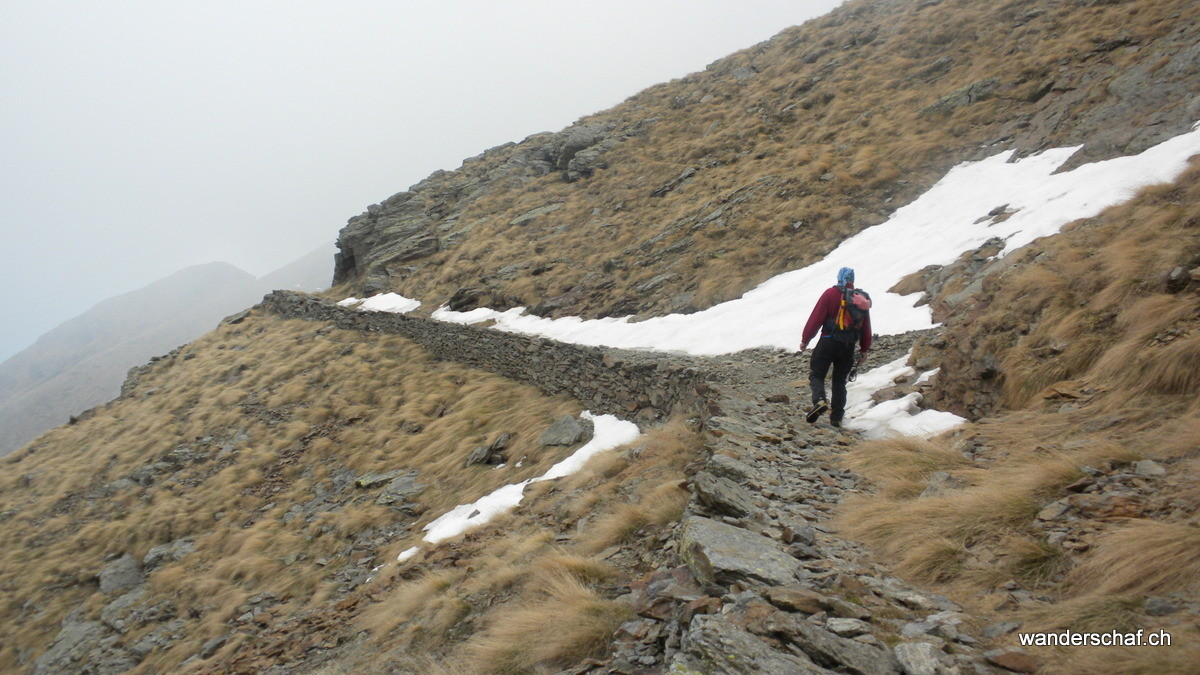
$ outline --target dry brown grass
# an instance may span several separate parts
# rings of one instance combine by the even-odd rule
[[[634,616],[632,608],[625,604],[602,598],[574,575],[561,574],[550,577],[538,590],[541,600],[527,601],[495,612],[488,627],[480,634],[471,640],[466,649],[468,667],[477,672],[512,673],[528,672],[539,667],[565,667],[604,653],[617,627]]]
[[[1081,675],[1157,675],[1169,673],[1185,673],[1194,672],[1196,664],[1200,662],[1200,647],[1193,639],[1182,643],[1178,638],[1170,647],[1129,647],[1076,649],[1065,649],[1045,661],[1044,667],[1047,672],[1069,672]],[[1191,636],[1179,635],[1186,638]]]
[[[140,559],[151,547],[189,536],[196,542],[198,551],[149,575],[153,597],[172,598],[195,638],[221,635],[247,596],[269,589],[296,606],[321,606],[329,596],[332,574],[349,561],[346,547],[362,533],[396,520],[395,513],[356,491],[342,510],[285,525],[281,518],[290,506],[311,500],[314,488],[339,468],[358,474],[400,468],[420,468],[431,513],[541,472],[563,457],[561,449],[541,449],[536,437],[555,416],[580,410],[572,401],[545,398],[531,388],[432,359],[404,339],[323,330],[320,324],[253,316],[241,324],[223,326],[154,366],[127,396],[74,425],[53,430],[5,461],[7,471],[0,478],[0,511],[12,509],[15,514],[0,523],[0,535],[13,544],[0,551],[0,586],[12,590],[13,601],[0,607],[0,622],[9,628],[10,643],[43,649],[57,632],[62,616],[82,603],[96,612],[103,603],[92,581],[107,556],[128,553]],[[522,468],[463,470],[462,462],[475,444],[503,432],[517,433],[511,447],[525,459]],[[201,451],[200,460],[166,467],[148,487],[136,485],[109,494],[103,487],[182,448]],[[190,655],[194,645],[153,653],[142,667],[168,671]],[[463,612],[462,603],[446,601],[429,618],[434,628],[452,625]],[[12,647],[0,649],[0,670],[15,668],[17,653]],[[331,561],[326,568],[312,562],[323,557]]]
[[[986,613],[1015,614],[1010,598],[999,589],[1014,579],[1051,600],[1036,610],[1016,610],[1015,617],[1027,621],[1022,630],[1111,630],[1169,627],[1178,642],[1171,649],[1095,650],[1044,654],[1049,672],[1061,667],[1074,672],[1175,672],[1198,652],[1195,632],[1142,612],[1145,596],[1175,594],[1190,601],[1200,597],[1200,546],[1191,505],[1200,494],[1200,474],[1195,463],[1200,435],[1200,293],[1168,288],[1165,274],[1178,267],[1189,269],[1200,254],[1200,168],[1194,167],[1173,184],[1148,188],[1129,202],[1014,254],[1019,262],[988,279],[979,302],[945,318],[950,359],[964,354],[963,368],[944,368],[942,401],[962,400],[990,383],[968,375],[975,360],[993,357],[1000,363],[995,414],[948,436],[906,449],[865,445],[850,453],[847,463],[876,483],[877,493],[849,503],[842,518],[844,530],[874,545],[901,573],[935,584],[969,606]],[[1032,517],[1039,507],[1069,495],[1062,488],[1080,476],[1083,465],[1111,474],[1142,458],[1163,462],[1170,476],[1138,495],[1145,518],[1125,522],[1073,517],[1061,522],[1076,540],[1074,549],[1056,547]],[[943,496],[915,500],[941,455],[949,459],[944,469],[970,486]],[[956,466],[950,448],[973,447],[976,461]]]
[[[520,508],[501,525],[491,524],[464,536],[455,566],[427,568],[412,581],[399,579],[422,565],[419,559],[407,565],[381,572],[371,604],[355,622],[356,629],[367,631],[373,642],[409,659],[426,659],[458,672],[524,672],[580,659],[607,644],[614,628],[630,615],[630,609],[599,594],[591,586],[620,587],[630,581],[631,570],[614,567],[596,554],[621,540],[606,523],[625,522],[631,509],[640,527],[666,529],[677,516],[687,493],[680,487],[683,466],[694,460],[702,447],[683,422],[672,421],[638,439],[634,448],[593,457],[577,475],[531,485]],[[392,662],[391,657],[361,660],[361,667],[372,671]],[[557,537],[541,523],[554,522],[561,533],[579,529],[578,536]],[[552,625],[557,629],[569,621],[568,630],[557,630],[551,640],[539,635]]]
[[[1087,557],[1067,580],[1072,593],[1146,595],[1180,592],[1190,595],[1200,593],[1200,527],[1190,524],[1147,521],[1135,521],[1104,536],[1097,545],[1095,553]]]
[[[838,522],[844,532],[869,543],[888,556],[902,573],[926,581],[954,583],[973,592],[985,592],[998,580],[996,574],[979,574],[969,563],[972,549],[993,548],[1010,552],[1001,565],[1007,573],[1036,585],[1058,578],[1068,567],[1062,550],[1018,534],[1030,526],[1040,507],[1060,495],[1062,487],[1081,477],[1081,466],[1094,466],[1110,461],[1127,461],[1133,457],[1119,444],[1096,441],[1051,450],[1033,442],[1048,437],[1046,425],[1034,425],[1028,417],[988,430],[988,441],[1003,439],[1003,461],[985,470],[970,462],[943,440],[891,439],[860,444],[846,456],[844,463],[879,486],[878,494],[849,499]],[[928,477],[936,471],[947,471],[965,486],[920,498]]]

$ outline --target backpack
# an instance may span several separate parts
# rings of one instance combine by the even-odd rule
[[[869,314],[872,303],[869,295],[866,291],[856,288],[852,289],[844,286],[837,286],[841,293],[842,297],[838,311],[833,319],[828,320],[824,326],[825,332],[835,339],[839,341],[853,344],[859,340],[863,322]]]

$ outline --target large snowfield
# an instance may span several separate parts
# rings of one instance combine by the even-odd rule
[[[1072,170],[1054,173],[1079,147],[1056,148],[1014,161],[1011,150],[955,167],[917,200],[895,211],[887,221],[845,240],[821,262],[776,276],[739,298],[690,315],[671,315],[634,322],[629,317],[586,320],[576,317],[553,319],[527,314],[523,306],[502,312],[484,308],[458,313],[443,307],[433,312],[434,319],[465,324],[493,321],[491,328],[586,345],[711,355],[764,347],[797,351],[803,326],[820,294],[835,283],[839,267],[855,268],[857,286],[872,292],[871,326],[877,334],[896,334],[934,326],[928,306],[914,306],[920,294],[902,296],[885,291],[906,276],[930,265],[945,265],[996,237],[1006,242],[999,258],[1040,238],[1058,233],[1068,222],[1097,215],[1106,208],[1125,202],[1144,186],[1173,181],[1187,166],[1189,157],[1200,152],[1200,123],[1193,129],[1136,155],[1087,164]],[[920,409],[919,393],[873,406],[870,395],[899,377],[917,374],[901,359],[866,372],[849,386],[846,425],[868,437],[936,434],[960,424],[962,419],[949,413]],[[421,303],[393,293],[366,299],[349,298],[342,303],[368,310],[409,312]],[[450,515],[491,508],[479,502],[459,508],[428,525],[427,542],[440,540],[442,531],[460,532]],[[514,490],[516,495],[497,495],[496,500],[517,505],[524,483],[499,490]],[[1011,216],[999,222],[988,214],[1000,207]]]

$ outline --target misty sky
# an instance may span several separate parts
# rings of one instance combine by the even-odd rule
[[[133,290],[190,265],[221,260],[260,276],[334,239],[348,218],[440,169],[451,169],[487,148],[543,131],[557,131],[583,116],[610,107],[645,87],[703,69],[708,63],[834,8],[841,0],[509,1],[198,1],[14,0],[0,6],[0,361],[31,343],[38,335],[107,297]]]

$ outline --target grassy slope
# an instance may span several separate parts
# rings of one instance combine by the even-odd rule
[[[346,666],[365,670],[398,658],[517,668],[569,662],[595,647],[595,634],[567,637],[534,654],[503,649],[551,632],[543,618],[567,612],[619,619],[591,588],[638,571],[632,560],[619,569],[596,562],[603,549],[622,540],[653,548],[684,497],[677,484],[695,446],[683,428],[669,428],[640,455],[614,455],[563,487],[544,485],[517,516],[449,548],[454,555],[422,561],[423,573],[398,568],[342,600],[320,556],[344,565],[357,541],[412,524],[368,499],[306,523],[282,524],[282,514],[343,466],[355,472],[417,466],[439,488],[421,496],[430,516],[503,483],[536,474],[556,456],[497,473],[461,471],[460,455],[500,431],[516,430],[528,445],[551,416],[578,408],[492,377],[429,360],[411,345],[255,317],[238,326],[225,326],[152,369],[131,395],[73,426],[59,428],[9,459],[0,486],[3,623],[11,637],[0,650],[0,666],[9,671],[45,648],[65,615],[80,605],[93,614],[103,603],[94,580],[106,557],[193,535],[200,550],[151,574],[151,592],[175,602],[190,637],[146,661],[145,669],[168,670],[227,627],[247,597],[268,589],[285,599],[266,630],[292,646],[312,624],[284,625],[286,617],[328,617],[321,635],[367,630],[368,646]],[[654,120],[644,133],[609,151],[609,168],[571,185],[552,175],[487,188],[458,218],[476,226],[461,247],[435,255],[420,274],[396,284],[406,294],[438,301],[512,261],[549,266],[542,274],[523,273],[498,287],[529,302],[585,286],[568,311],[599,314],[634,295],[632,289],[667,270],[679,275],[635,300],[638,310],[661,311],[686,291],[697,308],[736,295],[771,274],[819,258],[843,237],[884,217],[986,141],[1067,144],[1097,126],[1087,115],[1115,76],[1151,59],[1158,41],[1196,13],[1195,2],[1038,3],[1045,12],[1029,17],[1030,3],[944,2],[917,11],[912,3],[852,2],[837,13],[718,63],[708,71],[648,90],[594,119]],[[1089,570],[1109,568],[1129,541],[1180,541],[1160,527],[1190,527],[1195,500],[1195,295],[1162,294],[1152,280],[1182,252],[1194,253],[1197,193],[1193,176],[1047,242],[1062,263],[1025,262],[958,316],[948,317],[955,349],[970,360],[992,353],[1004,362],[1003,399],[1015,412],[960,434],[959,442],[980,439],[985,461],[967,467],[942,445],[898,450],[977,485],[911,533],[895,529],[873,542],[905,572],[986,597],[996,578],[978,572],[999,548],[1006,572],[1089,612],[1147,588],[1099,581]],[[1097,522],[1091,561],[1039,547],[1030,517],[1087,463],[1122,462],[1133,455],[1160,458],[1173,468],[1140,532]],[[181,445],[201,449],[209,457],[153,484],[102,495],[97,490]],[[919,110],[955,89],[993,75],[1002,81],[994,96],[946,115],[920,116]],[[272,642],[238,633],[215,658],[232,667],[270,664]],[[1101,394],[1068,416],[1040,393],[1057,379],[1084,380]],[[885,510],[910,509],[924,473],[894,476],[862,466],[884,486]],[[1152,577],[1156,594],[1192,579],[1190,549],[1171,552],[1169,574]],[[1063,451],[1080,424],[1111,415],[1126,421],[1090,435],[1086,452]],[[512,217],[554,201],[564,203],[551,222],[509,226]],[[660,198],[649,194],[690,166],[701,167],[692,181]],[[724,221],[689,232],[693,218],[727,205]],[[598,525],[567,545],[555,537],[589,517]],[[370,551],[383,561],[411,543],[397,537]],[[691,237],[690,247],[643,267],[638,264]],[[1057,104],[1065,119],[1053,129],[1038,114]],[[730,72],[744,64],[759,72],[739,85]],[[979,385],[943,377],[948,395]],[[908,535],[929,543],[927,555],[903,547]],[[1123,34],[1137,47],[1096,48]],[[1056,353],[1042,348],[1053,338],[1078,346]],[[945,73],[928,72],[941,55],[953,59]],[[517,151],[506,148],[478,163],[489,164]],[[1053,467],[1036,449],[1055,445]],[[237,453],[214,459],[227,442]],[[307,556],[286,566],[290,552]]]
[[[1200,283],[1167,279],[1172,270],[1200,267],[1200,166],[1196,166],[1175,183],[1147,189],[1131,202],[1069,227],[1065,233],[1036,243],[1013,265],[984,278],[983,293],[948,316],[939,397],[944,401],[960,400],[968,391],[996,393],[995,414],[934,442],[868,443],[856,450],[849,464],[877,482],[879,494],[857,501],[844,516],[846,529],[879,547],[905,574],[940,585],[984,611],[1027,622],[1027,628],[1107,631],[1116,628],[1168,628],[1176,639],[1173,650],[1123,649],[1066,652],[1055,656],[1082,672],[1176,672],[1200,653],[1194,614],[1186,611],[1162,617],[1148,616],[1142,603],[1148,597],[1172,596],[1185,603],[1200,601],[1200,516],[1197,512],[1200,472]],[[1049,526],[1035,517],[1044,506],[1072,495],[1067,486],[1087,477],[1084,466],[1111,475],[1133,475],[1132,461],[1152,459],[1167,469],[1165,477],[1128,478],[1105,508],[1072,512],[1062,528]],[[919,496],[938,470],[956,477],[963,487],[932,498]],[[1012,605],[1005,584],[1014,580],[1045,599],[1041,602]],[[988,357],[1000,364],[998,378],[980,381],[970,366]]]
[[[612,109],[579,120],[642,130],[602,155],[607,167],[578,182],[565,183],[558,171],[540,177],[499,169],[540,141],[528,141],[467,161],[461,170],[432,177],[420,188],[430,231],[471,227],[462,244],[426,258],[394,266],[394,289],[437,306],[460,288],[486,288],[497,304],[563,303],[547,313],[617,314],[699,308],[737,296],[772,275],[819,259],[843,238],[882,220],[895,208],[916,197],[955,163],[1012,146],[1028,151],[1100,138],[1086,153],[1092,156],[1138,149],[1182,123],[1190,96],[1122,85],[1119,76],[1145,70],[1145,82],[1181,80],[1167,57],[1194,43],[1195,26],[1179,18],[1197,14],[1195,1],[1067,2],[999,2],[948,0],[938,3],[853,1],[831,14],[710,65],[709,69],[641,92]],[[947,95],[994,76],[998,87],[982,100],[944,113],[921,112]],[[691,179],[661,197],[652,194],[690,167],[698,170]],[[521,226],[513,218],[552,203],[561,208]],[[495,273],[512,263],[526,266],[512,278]],[[758,72],[740,81],[732,73],[745,66]]]
[[[320,601],[335,591],[334,573],[360,556],[395,559],[414,519],[373,502],[377,490],[350,490],[336,510],[284,523],[283,516],[292,505],[308,502],[340,469],[358,474],[395,469],[420,469],[420,481],[431,487],[417,499],[428,510],[417,524],[501,485],[541,474],[567,450],[541,447],[536,439],[556,415],[579,412],[577,403],[546,398],[530,387],[433,360],[404,340],[321,329],[321,325],[254,317],[237,325],[226,325],[151,368],[131,393],[76,424],[55,429],[7,459],[0,485],[0,534],[5,540],[0,584],[7,599],[0,611],[9,638],[0,652],[0,669],[13,670],[22,651],[38,655],[58,631],[61,619],[80,605],[90,615],[112,599],[97,592],[96,577],[108,557],[128,553],[140,559],[152,547],[184,537],[194,538],[198,552],[154,571],[149,580],[152,597],[172,600],[189,636],[164,654],[152,654],[147,666],[161,670],[193,654],[202,640],[227,632],[225,625],[248,596],[270,589],[286,601],[286,613]],[[467,452],[503,432],[514,432],[511,453],[524,457],[523,466],[462,468]],[[179,451],[196,452],[199,459],[163,469],[150,486],[105,487]],[[151,624],[128,634],[127,644],[158,626]],[[327,557],[328,567],[313,563]],[[288,566],[291,553],[301,558]]]

